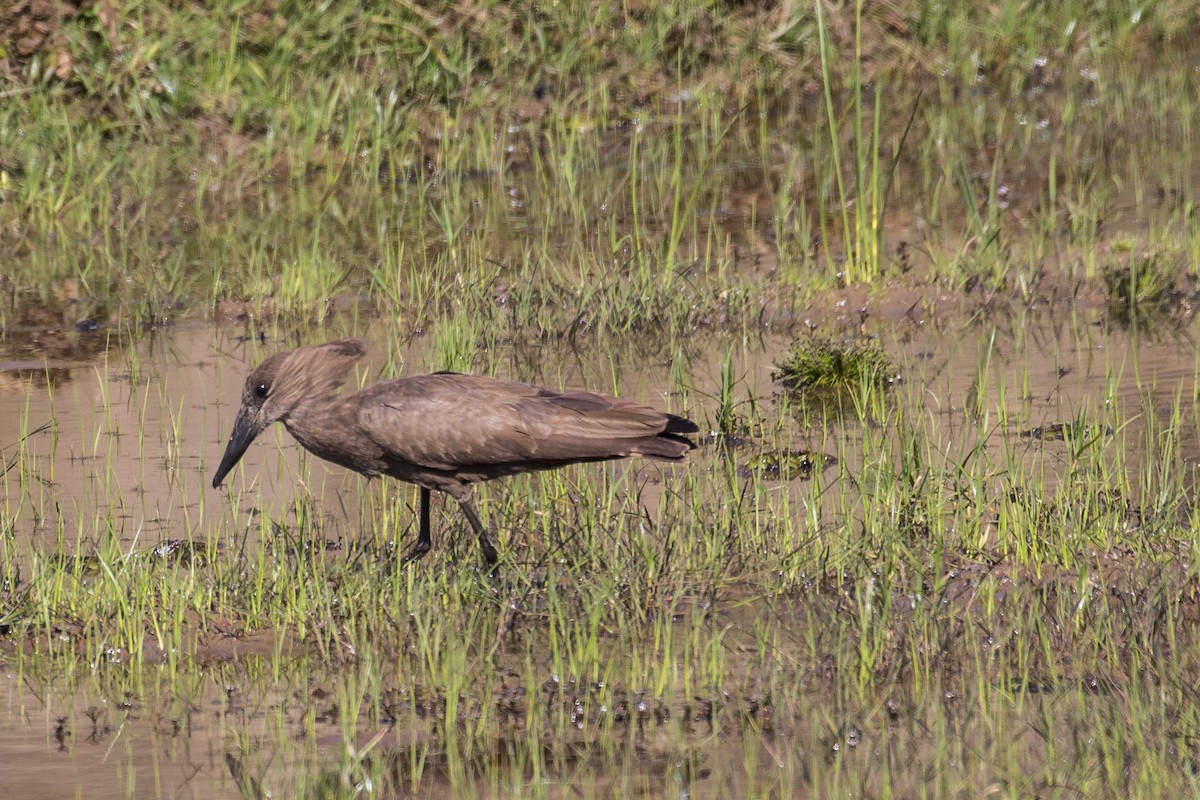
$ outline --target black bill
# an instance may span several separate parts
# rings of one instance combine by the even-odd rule
[[[214,488],[218,488],[222,481],[242,457],[249,446],[261,430],[250,413],[244,406],[239,411],[228,443],[222,459],[214,475],[212,484]]]

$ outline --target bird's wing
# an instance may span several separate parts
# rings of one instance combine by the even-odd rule
[[[469,375],[428,375],[381,383],[360,393],[359,424],[393,458],[435,469],[541,461],[566,461],[627,455],[631,442],[657,435],[666,425],[666,415],[635,404],[587,392],[558,393],[521,383]]]

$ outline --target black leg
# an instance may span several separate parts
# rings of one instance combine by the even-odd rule
[[[458,499],[460,507],[478,538],[480,548],[489,567],[494,567],[498,561],[498,554],[492,541],[482,523],[477,513],[466,499]]]
[[[418,541],[402,559],[402,563],[409,563],[419,559],[429,552],[432,546],[431,533],[430,490],[421,486],[420,493],[419,526],[419,534]]]

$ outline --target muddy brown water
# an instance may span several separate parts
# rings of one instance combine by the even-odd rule
[[[814,723],[811,735],[784,739],[748,729],[720,731],[698,721],[676,736],[630,734],[620,743],[581,739],[533,757],[499,740],[494,752],[457,753],[451,742],[397,729],[342,725],[317,687],[325,681],[299,648],[282,678],[261,665],[276,644],[251,642],[195,654],[197,677],[183,684],[166,679],[161,668],[94,663],[92,676],[33,676],[12,657],[0,661],[0,738],[7,797],[239,797],[318,792],[350,747],[369,748],[386,762],[392,791],[420,796],[505,796],[508,788],[535,781],[545,796],[737,797],[762,791],[782,797],[808,783],[810,768],[853,747]],[[116,518],[123,547],[141,550],[173,540],[201,539],[224,526],[243,527],[253,512],[285,521],[295,500],[312,494],[326,519],[326,535],[359,537],[363,511],[378,495],[359,478],[302,455],[281,428],[253,447],[231,481],[256,501],[256,509],[231,506],[228,492],[210,487],[248,367],[285,344],[242,342],[230,329],[195,324],[94,348],[97,354],[32,361],[0,350],[0,443],[3,465],[2,492],[10,551],[88,548],[98,519]],[[1168,419],[1178,396],[1190,410],[1197,370],[1196,325],[1188,319],[1148,336],[1114,323],[1101,307],[1074,311],[1028,310],[991,320],[985,313],[931,312],[871,300],[879,307],[865,327],[898,362],[912,401],[951,458],[958,442],[975,441],[979,426],[997,426],[1008,442],[1028,443],[1030,463],[1040,462],[1051,485],[1064,463],[1053,427],[1083,419],[1104,426],[1106,405],[1120,407],[1131,466],[1154,454],[1138,451],[1139,428]],[[753,341],[707,340],[687,365],[685,393],[676,395],[668,363],[620,363],[546,349],[536,374],[520,374],[522,359],[500,360],[498,372],[551,384],[611,389],[615,375],[621,394],[712,421],[721,357],[732,349],[740,396],[768,402],[777,389],[771,374],[792,338],[768,335]],[[365,331],[372,352],[363,370],[373,379],[391,355],[404,373],[432,367],[426,342],[394,345],[381,325]],[[829,424],[826,430],[797,432],[797,444],[852,455],[862,433],[856,424]],[[831,299],[820,323],[833,332],[857,331],[859,297]],[[1180,456],[1185,465],[1200,460],[1200,438],[1185,419]],[[931,747],[928,738],[915,736],[881,746]],[[1036,758],[1034,746],[1015,742],[1013,759]],[[962,410],[973,403],[983,416],[969,423]],[[880,756],[878,739],[863,764]],[[984,361],[987,382],[976,381]]]
[[[3,494],[16,536],[38,542],[88,540],[88,526],[111,512],[123,521],[127,545],[148,549],[172,538],[199,538],[233,512],[224,500],[228,493],[209,487],[235,413],[246,373],[259,359],[288,345],[252,345],[223,330],[197,326],[145,338],[131,350],[116,345],[87,361],[0,361],[0,446],[4,459]],[[1103,431],[1105,406],[1119,405],[1131,419],[1130,435],[1146,424],[1143,411],[1166,417],[1177,398],[1189,407],[1198,370],[1195,324],[1172,324],[1168,331],[1146,338],[1110,322],[1101,308],[1062,316],[1032,311],[994,321],[955,314],[882,321],[868,334],[895,359],[910,396],[921,396],[933,436],[943,435],[945,447],[972,440],[978,424],[1027,443],[1031,455],[1042,454],[1035,441],[1059,439],[1056,428],[1082,422]],[[772,374],[793,340],[792,336],[768,335],[753,341],[729,342],[714,338],[687,365],[686,399],[672,383],[668,364],[613,364],[591,354],[588,361],[547,348],[539,350],[538,374],[527,374],[516,360],[498,365],[497,372],[533,382],[611,390],[648,404],[685,411],[711,430],[724,348],[733,350],[738,398],[768,403],[780,390]],[[338,535],[354,536],[364,481],[348,472],[307,457],[278,425],[255,444],[230,480],[242,488],[253,486],[261,512],[284,516],[299,497],[316,493]],[[796,443],[830,451],[832,434],[853,446],[857,422],[826,430],[811,423],[796,433]],[[371,352],[360,373],[361,381],[379,378],[390,349],[382,332],[367,335]],[[398,373],[428,371],[432,362],[425,339],[416,339],[400,354]],[[1184,424],[1180,455],[1186,463],[1200,459],[1200,430]],[[832,302],[825,327],[836,332],[840,302]],[[962,422],[973,405],[982,411],[979,420]],[[858,309],[842,308],[845,320],[858,320]],[[1139,447],[1139,436],[1128,435],[1128,446]],[[978,374],[987,376],[984,387],[975,386]]]

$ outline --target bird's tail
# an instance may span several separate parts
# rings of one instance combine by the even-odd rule
[[[665,434],[694,434],[699,432],[698,426],[690,420],[676,415],[666,414],[667,420],[667,424],[663,432]]]
[[[664,460],[681,460],[688,451],[696,447],[695,442],[687,438],[687,434],[699,433],[698,425],[685,418],[668,414],[666,426],[662,432],[654,437],[641,441],[633,451],[648,458]]]

